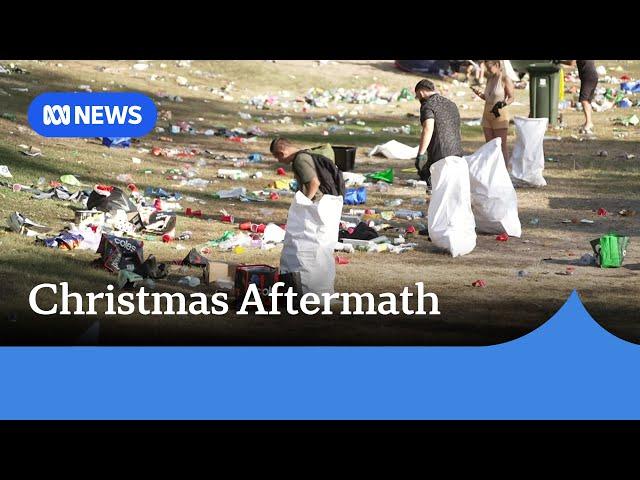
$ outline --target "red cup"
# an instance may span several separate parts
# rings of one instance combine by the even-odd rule
[[[251,230],[251,222],[244,222],[239,225],[239,229],[244,231],[248,231]]]
[[[164,234],[163,233],[162,238],[163,243],[169,243],[174,239],[168,234]]]
[[[221,221],[225,223],[234,223],[234,217],[231,215],[222,215],[221,217]]]
[[[348,259],[344,257],[336,256],[335,258],[336,264],[341,265],[345,265],[350,263],[349,259]]]
[[[282,176],[286,176],[286,172],[283,167],[279,167],[276,172],[278,176],[279,175]]]

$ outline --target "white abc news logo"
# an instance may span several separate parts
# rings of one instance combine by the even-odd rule
[[[73,110],[73,124],[95,125],[110,124],[125,124],[136,125],[142,122],[142,117],[140,113],[141,106],[110,106],[92,105],[90,106],[75,106]],[[44,105],[43,110],[43,121],[44,125],[68,125],[72,123],[72,110],[70,105]]]

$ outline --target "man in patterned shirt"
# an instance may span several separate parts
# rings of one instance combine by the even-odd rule
[[[434,163],[449,156],[463,157],[460,129],[460,117],[458,109],[455,103],[438,93],[433,82],[427,79],[422,79],[415,87],[415,97],[420,103],[420,122],[422,130],[418,152],[415,165],[421,178],[427,181],[428,188],[431,189],[431,177],[429,169]]]

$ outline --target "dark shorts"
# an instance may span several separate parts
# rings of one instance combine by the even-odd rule
[[[579,102],[586,101],[591,102],[593,100],[595,91],[598,81],[598,77],[588,77],[590,78],[581,79],[581,84],[579,96]]]

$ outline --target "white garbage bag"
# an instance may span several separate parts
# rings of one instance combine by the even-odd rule
[[[318,294],[327,293],[334,294],[335,262],[333,255],[334,247],[338,240],[338,236],[343,200],[342,196],[323,195],[319,202],[314,203],[301,192],[297,192],[289,210],[283,247],[280,260],[280,273],[300,272],[303,293],[312,292]]]
[[[395,140],[392,140],[384,144],[375,146],[369,153],[368,156],[381,155],[387,157],[385,158],[402,160],[415,159],[418,153],[418,147],[413,147],[413,148]]]
[[[284,239],[286,232],[279,226],[273,223],[270,223],[266,225],[263,235],[262,241],[265,243],[281,243]]]
[[[479,233],[494,233],[499,234],[505,232],[510,236],[521,237],[521,225],[518,215],[517,196],[505,164],[501,146],[501,138],[495,138],[484,145],[473,154],[464,157],[469,167],[472,209],[475,217],[476,228]]]
[[[448,250],[454,257],[470,253],[476,246],[475,220],[471,207],[469,169],[467,161],[460,157],[450,156],[434,163],[430,168],[432,183],[432,194],[428,209],[428,229],[431,240],[436,246]]]
[[[516,116],[514,119],[516,130],[516,141],[511,158],[511,173],[514,178],[527,184],[538,187],[546,186],[546,182],[542,174],[544,167],[544,162],[543,141],[548,122],[548,118],[528,118]]]

